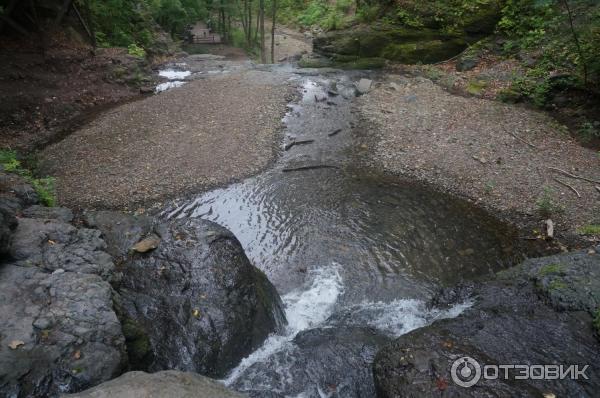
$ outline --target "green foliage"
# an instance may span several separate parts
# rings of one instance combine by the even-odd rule
[[[52,207],[56,205],[55,190],[55,181],[53,177],[41,178],[35,178],[30,170],[24,168],[19,160],[15,151],[7,150],[0,150],[0,167],[7,172],[18,174],[27,180],[32,186],[36,192],[41,203],[47,206]]]
[[[592,122],[584,122],[578,130],[577,132],[583,142],[588,142],[594,139],[600,139],[600,126],[598,122],[590,123]]]
[[[548,265],[541,267],[539,271],[540,276],[544,276],[556,274],[561,274],[563,271],[563,266],[560,264],[548,264]]]
[[[143,58],[146,56],[146,52],[145,50],[134,43],[133,43],[128,46],[128,54],[138,57]]]
[[[502,18],[498,24],[498,31],[508,38],[504,46],[505,51],[510,54],[531,53],[535,55],[535,64],[524,76],[515,81],[514,89],[520,92],[538,106],[545,105],[549,95],[557,84],[561,84],[565,87],[575,87],[587,89],[600,84],[600,61],[598,55],[600,51],[600,2],[585,0],[507,0],[502,12]],[[570,76],[561,82],[552,81],[551,76]]]
[[[588,224],[590,225],[585,225],[577,229],[577,232],[582,235],[600,235],[600,225],[592,224]]]
[[[552,197],[553,193],[552,189],[548,187],[544,187],[544,191],[536,201],[536,205],[538,213],[543,217],[547,217],[564,212],[564,207],[561,205],[556,203]]]

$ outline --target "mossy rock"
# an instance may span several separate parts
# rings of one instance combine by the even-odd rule
[[[122,329],[125,339],[128,353],[129,363],[132,369],[137,370],[148,370],[146,366],[152,362],[152,349],[150,339],[142,327],[138,323],[131,319],[128,318],[123,320],[122,325]]]
[[[432,30],[420,29],[373,29],[351,30],[333,32],[316,38],[313,43],[315,53],[333,57],[383,58],[389,60],[408,64],[425,63],[434,63],[448,59],[464,50],[468,44],[465,39],[458,36],[444,35]]]
[[[485,89],[488,85],[487,81],[481,80],[472,80],[467,83],[466,91],[470,94],[475,96],[479,96],[482,95]]]

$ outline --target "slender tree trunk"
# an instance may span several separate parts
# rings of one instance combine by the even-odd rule
[[[271,39],[271,63],[275,64],[275,36],[276,22],[277,4],[277,0],[272,0],[272,18]]]
[[[583,75],[584,85],[587,85],[588,79],[588,70],[587,61],[579,40],[579,37],[576,31],[574,24],[572,12],[569,4],[568,0],[561,0],[566,9],[568,14],[570,29],[581,61],[583,70]]]
[[[257,10],[256,21],[256,28],[255,33],[254,40],[255,44],[258,40],[258,37],[260,29],[260,2],[259,4],[259,9]]]
[[[248,38],[247,36],[248,44],[248,48],[252,47],[252,0],[248,0]]]
[[[266,57],[265,34],[264,16],[265,12],[265,0],[260,0],[260,33],[261,59],[261,63],[264,64],[267,62]]]

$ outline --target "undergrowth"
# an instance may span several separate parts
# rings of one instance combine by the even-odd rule
[[[11,150],[0,150],[0,166],[4,171],[17,174],[23,177],[31,184],[38,196],[40,202],[46,206],[52,207],[56,205],[55,186],[55,179],[52,177],[36,178],[30,170],[22,166],[21,162],[18,158],[16,152]]]

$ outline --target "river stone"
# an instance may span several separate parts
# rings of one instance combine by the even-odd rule
[[[438,321],[429,326],[402,336],[378,352],[373,368],[378,397],[421,396],[445,396],[478,397],[501,396],[541,396],[550,393],[560,396],[595,396],[600,387],[600,370],[596,361],[600,354],[600,345],[592,330],[592,315],[586,310],[587,300],[572,300],[572,293],[565,294],[564,299],[545,295],[536,281],[545,279],[531,276],[544,266],[560,260],[564,267],[576,269],[565,273],[574,277],[552,286],[569,291],[576,288],[567,283],[577,283],[593,266],[600,267],[599,255],[587,255],[591,261],[583,261],[582,252],[529,261],[521,267],[500,275],[499,279],[474,287],[475,305],[456,318]],[[450,370],[454,361],[465,356],[471,357],[483,364],[590,364],[587,373],[589,380],[486,380],[479,381],[475,387],[465,388],[456,385],[451,379]],[[595,298],[595,282],[582,286],[581,297],[591,292]]]
[[[138,352],[133,364],[137,369],[154,371],[173,369],[196,372],[210,376],[221,377],[255,349],[259,347],[268,335],[282,327],[285,319],[277,292],[262,272],[250,264],[239,242],[229,231],[211,222],[199,219],[189,219],[157,224],[155,231],[162,241],[156,249],[147,253],[133,253],[125,259],[122,269],[123,278],[119,288],[119,311],[123,324],[127,326],[126,336],[130,352]]]
[[[113,380],[106,382],[88,390],[76,394],[62,395],[66,398],[156,398],[162,397],[177,398],[240,398],[244,396],[228,389],[218,382],[197,374],[174,371],[163,371],[151,374],[139,371],[128,372]]]
[[[244,371],[243,376],[230,387],[258,398],[269,398],[273,396],[271,391],[257,391],[255,386],[266,385],[273,386],[282,396],[373,397],[375,393],[371,364],[379,348],[390,342],[390,338],[372,328],[341,325],[331,327],[329,326],[302,331],[292,341],[289,348],[276,353],[269,361],[256,363]],[[282,378],[282,374],[287,376]]]
[[[357,93],[361,95],[364,94],[368,93],[371,89],[372,84],[372,80],[363,78],[357,83],[356,87]]]

